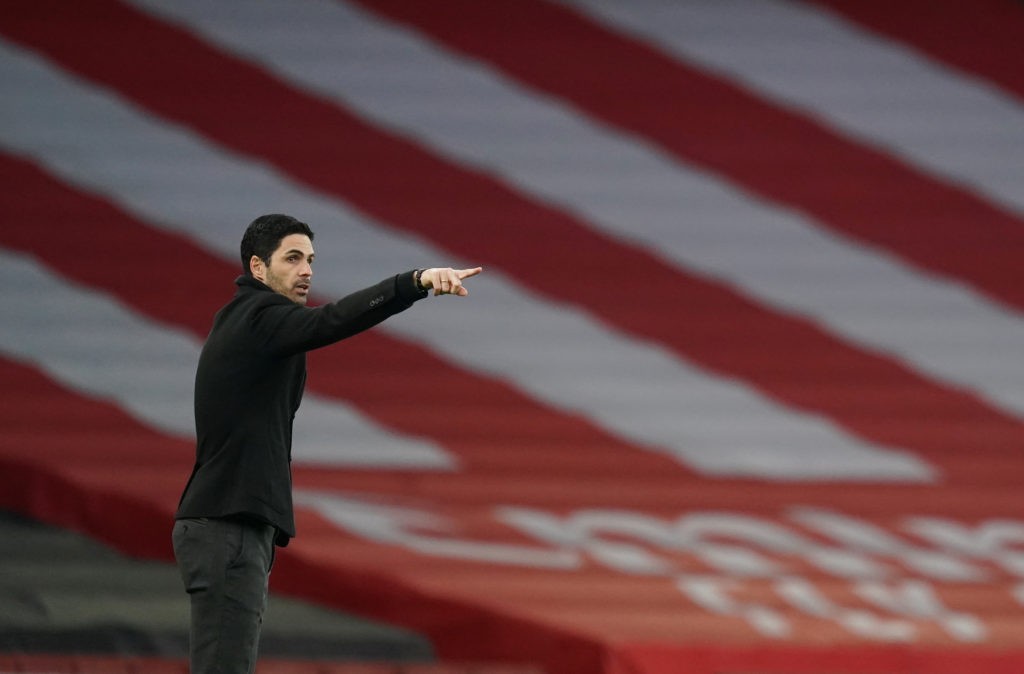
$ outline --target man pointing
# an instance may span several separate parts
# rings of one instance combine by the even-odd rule
[[[467,296],[464,280],[480,273],[482,269],[425,268],[400,273],[330,304],[307,308],[315,257],[310,226],[289,216],[276,214],[260,216],[249,225],[241,241],[242,276],[236,279],[237,293],[217,314],[200,356],[195,383],[196,461],[178,507],[172,538],[179,569],[191,602],[190,652],[191,674],[251,674],[254,670],[275,545],[284,547],[295,534],[290,468],[293,419],[301,401],[306,377],[306,352],[359,333],[404,310],[429,294]]]

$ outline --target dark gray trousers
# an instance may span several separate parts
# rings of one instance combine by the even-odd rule
[[[273,563],[275,529],[270,525],[235,519],[196,518],[176,521],[172,535],[174,552],[186,591],[191,600],[190,649],[190,674],[252,674],[255,669],[262,619],[267,603],[269,573]]]

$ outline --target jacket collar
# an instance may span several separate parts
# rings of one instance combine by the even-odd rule
[[[245,289],[245,288],[270,292],[274,292],[270,287],[253,277],[246,275],[241,275],[235,279],[235,284],[241,289]]]

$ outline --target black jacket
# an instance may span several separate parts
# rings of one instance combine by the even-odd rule
[[[277,544],[283,546],[295,535],[290,468],[293,419],[301,401],[306,375],[305,352],[333,343],[360,332],[411,306],[427,293],[417,290],[412,272],[404,273],[352,294],[332,304],[309,308],[295,303],[250,276],[236,278],[238,289],[233,299],[218,312],[200,356],[195,384],[196,462],[179,504],[176,518],[242,516],[266,522],[278,528]]]

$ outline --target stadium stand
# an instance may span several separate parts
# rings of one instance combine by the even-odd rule
[[[191,385],[197,354],[214,313],[231,295],[241,228],[261,212],[291,212],[317,230],[314,303],[325,302],[399,271],[437,263],[485,266],[466,299],[432,298],[365,334],[310,355],[310,380],[297,421],[293,475],[300,534],[276,560],[261,674],[976,674],[1024,672],[1024,293],[1019,265],[1024,258],[1024,6],[1014,0],[719,0],[444,0],[293,0],[284,4],[229,0],[5,0],[0,13],[0,512],[0,672],[109,674],[183,672],[184,604],[171,561],[170,521],[193,459]]]
[[[0,595],[4,609],[0,619],[0,652],[31,654],[92,654],[125,653],[181,660],[187,653],[188,603],[173,563],[131,559],[84,536],[39,524],[6,512],[0,515]],[[261,654],[269,658],[337,659],[431,663],[434,659],[429,642],[421,636],[389,626],[275,595],[271,600],[265,620]]]

